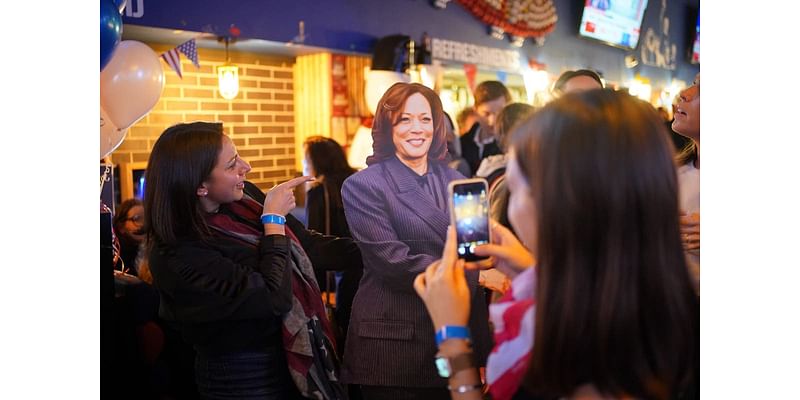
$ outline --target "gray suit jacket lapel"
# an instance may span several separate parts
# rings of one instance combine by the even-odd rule
[[[386,175],[392,183],[393,182],[397,190],[397,198],[431,227],[436,234],[442,238],[443,242],[446,238],[447,227],[450,223],[449,216],[449,211],[441,211],[428,194],[424,192],[414,177],[405,170],[406,167],[396,158],[384,163]],[[441,176],[444,184],[447,185],[449,179],[445,176],[440,169],[433,171]],[[431,168],[441,168],[432,163]],[[445,192],[442,197],[447,198],[447,194]]]

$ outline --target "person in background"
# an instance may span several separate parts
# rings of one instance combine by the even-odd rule
[[[459,112],[456,117],[456,121],[458,130],[458,137],[462,136],[471,130],[474,124],[478,122],[478,116],[473,107],[466,107]]]
[[[113,220],[113,224],[114,230],[119,239],[121,256],[126,272],[131,275],[135,276],[139,276],[136,260],[139,253],[140,246],[144,241],[145,237],[143,228],[144,220],[144,208],[140,199],[133,198],[124,201],[117,208]]]
[[[484,159],[476,172],[476,176],[485,178],[489,185],[490,207],[490,216],[509,229],[510,227],[507,215],[508,193],[504,177],[507,163],[507,157],[506,152],[508,147],[509,133],[515,125],[525,120],[533,114],[535,110],[533,106],[523,103],[513,103],[504,107],[498,115],[497,120],[497,142],[502,153]]]
[[[562,73],[553,85],[552,93],[556,98],[573,92],[604,88],[604,84],[600,76],[595,71],[587,69],[582,69],[573,71],[569,70]]]
[[[337,376],[337,362],[331,332],[306,248],[312,249],[305,239],[310,233],[288,212],[295,207],[293,188],[314,178],[299,177],[275,186],[266,195],[262,205],[244,194],[245,178],[251,166],[239,156],[233,142],[223,131],[222,123],[195,122],[175,125],[165,130],[155,143],[148,162],[144,203],[149,262],[155,286],[161,296],[159,313],[162,318],[176,325],[184,338],[196,349],[195,372],[198,391],[203,398],[236,398],[291,399],[303,396],[338,400],[345,397]],[[346,262],[358,253],[352,241],[341,241],[337,247],[331,238],[319,238],[317,245],[329,244],[327,251],[316,250],[331,262]]]
[[[478,123],[473,125],[467,133],[460,137],[462,155],[467,161],[470,167],[470,176],[474,176],[483,158],[502,153],[496,141],[496,127],[497,115],[507,103],[511,101],[511,95],[508,89],[499,81],[485,81],[476,86],[474,93],[475,103],[474,107],[478,118]]]
[[[343,185],[342,193],[347,221],[363,257],[364,273],[354,300],[344,357],[342,376],[345,383],[360,384],[364,399],[449,399],[445,380],[437,376],[433,361],[436,350],[434,339],[429,333],[433,328],[422,301],[413,291],[412,280],[441,254],[449,218],[447,183],[464,177],[447,166],[446,121],[439,97],[430,89],[420,84],[396,83],[384,95],[378,103],[373,129],[373,154],[367,161],[369,166],[348,178]],[[469,322],[479,366],[485,360],[490,344],[487,308],[482,290],[478,290],[479,271],[470,271],[465,278],[468,286],[466,300],[476,310]]]
[[[681,154],[691,142],[692,140],[674,131],[672,127],[674,121],[678,103],[680,100],[680,94],[675,96],[671,105],[672,111],[672,119],[667,119],[665,123],[666,128],[669,133],[675,147],[676,153]]]
[[[341,190],[344,180],[357,171],[348,165],[343,148],[333,139],[320,136],[313,136],[306,139],[304,146],[305,151],[304,162],[304,175],[313,176],[317,178],[307,193],[306,204],[307,228],[328,235],[343,237],[352,237],[345,215],[344,206],[341,195]],[[329,293],[335,290],[336,296],[336,304],[334,314],[336,324],[341,331],[337,333],[337,347],[341,352],[344,348],[353,300],[364,269],[360,262],[345,271],[337,272],[335,281],[329,278],[334,272],[317,270],[317,279],[322,289]]]
[[[682,238],[687,257],[687,261],[692,275],[697,293],[700,294],[700,150],[700,75],[698,72],[692,85],[680,92],[679,98],[674,115],[673,130],[689,139],[691,141],[677,157],[681,215],[680,217]]]
[[[448,164],[449,167],[459,172],[465,176],[469,176],[471,171],[467,162],[461,155],[460,141],[458,136],[456,136],[456,128],[450,116],[445,112],[444,114],[446,118],[447,140],[447,151],[450,157]]]
[[[622,92],[597,90],[570,94],[551,102],[514,130],[506,178],[510,189],[509,217],[520,237],[494,222],[492,244],[477,247],[476,254],[493,256],[496,266],[513,278],[512,288],[500,303],[491,305],[491,319],[496,324],[495,345],[485,373],[493,399],[562,398],[599,399],[616,398],[699,399],[699,298],[694,294],[680,239],[678,188],[672,149],[658,116],[650,105]],[[456,257],[455,230],[450,226],[442,257],[415,278],[414,286],[429,311],[436,331],[456,331],[470,316],[465,264]],[[438,357],[450,370],[449,384],[453,399],[481,399],[481,382],[476,368],[470,366],[471,349],[468,341],[458,336],[440,342]],[[631,232],[648,232],[646,239]]]

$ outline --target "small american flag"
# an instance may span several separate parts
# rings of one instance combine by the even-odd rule
[[[170,67],[176,72],[178,76],[182,79],[182,76],[180,62],[180,55],[177,47],[162,54],[161,56]]]
[[[198,59],[197,51],[196,46],[195,39],[192,39],[178,46],[177,49],[193,62],[193,64],[198,68],[200,67]]]

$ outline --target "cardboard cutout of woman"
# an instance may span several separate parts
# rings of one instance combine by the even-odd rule
[[[436,348],[432,322],[412,285],[415,277],[441,255],[450,221],[447,200],[447,183],[464,176],[447,166],[446,123],[440,99],[431,89],[416,83],[395,83],[378,103],[372,134],[374,154],[367,159],[368,167],[348,178],[343,185],[342,193],[348,225],[362,253],[364,272],[353,305],[345,351],[342,375],[345,382],[361,385],[365,397],[396,398],[400,391],[428,399],[450,399],[445,380],[439,376],[434,363]],[[476,270],[466,273],[473,313],[469,323],[477,364],[484,366],[490,343],[484,292],[478,289],[479,274]]]

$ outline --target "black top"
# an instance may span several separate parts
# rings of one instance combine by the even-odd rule
[[[364,272],[359,253],[359,261],[350,268],[342,273],[340,282],[336,288],[336,307],[334,313],[338,326],[343,330],[341,338],[345,337],[351,313],[353,300],[358,289],[359,282]],[[306,213],[308,221],[308,229],[320,232],[326,232],[324,188],[322,184],[308,190],[306,202]],[[330,229],[329,235],[348,238],[352,236],[345,217],[344,205],[337,204],[333,196],[329,195]],[[326,271],[320,269],[315,266],[315,273],[321,289],[327,292],[326,281]],[[342,343],[338,344],[343,348]]]
[[[338,326],[346,333],[351,311],[352,303],[362,275],[363,266],[359,249],[352,240],[349,228],[344,215],[344,208],[336,206],[335,198],[331,196],[330,202],[332,206],[331,221],[331,235],[323,235],[319,232],[325,232],[324,188],[320,184],[308,191],[306,201],[306,212],[308,223],[308,230],[291,214],[287,214],[287,225],[298,238],[302,244],[312,262],[319,288],[322,292],[326,290],[326,271],[343,271],[342,278],[337,289],[337,303],[334,313]],[[245,192],[257,202],[264,203],[265,195],[255,184],[245,180]],[[338,343],[341,351],[343,343]]]
[[[460,137],[462,156],[468,163],[471,171],[471,176],[474,176],[479,166],[482,159],[492,155],[502,154],[503,153],[497,144],[496,139],[485,145],[481,154],[479,147],[475,142],[475,136],[480,128],[480,124],[476,122],[467,133]]]
[[[246,351],[256,351],[281,345],[282,315],[290,310],[292,302],[290,256],[287,237],[280,235],[262,236],[257,249],[226,237],[214,237],[206,242],[199,239],[182,239],[177,246],[157,245],[149,256],[155,286],[161,295],[159,314],[163,319],[176,322],[185,340],[201,354],[210,355]]]
[[[307,193],[306,206],[306,212],[308,228],[319,232],[341,237],[352,237],[345,217],[344,207],[340,204],[336,204],[334,197],[329,195],[330,219],[330,232],[326,232],[325,228],[325,207],[324,186],[322,184],[312,187]],[[339,194],[338,199],[342,198]]]

